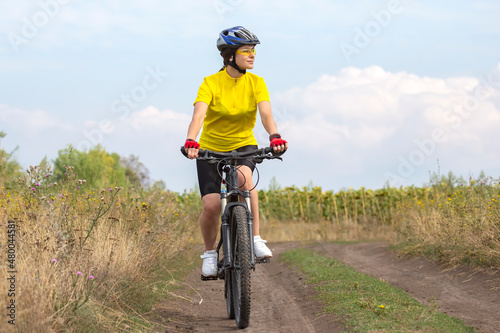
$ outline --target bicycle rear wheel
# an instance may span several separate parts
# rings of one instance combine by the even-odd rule
[[[232,221],[231,226],[234,228],[231,232],[234,244],[232,248],[233,250],[233,256],[232,260],[234,267],[231,274],[233,299],[234,305],[234,311],[236,322],[238,328],[245,328],[249,326],[251,298],[251,285],[250,281],[251,271],[250,248],[250,240],[247,213],[243,206],[235,206],[232,211],[231,217]]]

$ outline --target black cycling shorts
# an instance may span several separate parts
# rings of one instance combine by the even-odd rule
[[[222,164],[216,163],[211,164],[206,161],[202,160],[197,160],[197,165],[198,181],[200,192],[202,197],[207,194],[214,193],[220,193],[221,189],[221,185],[222,179],[220,175],[222,174],[220,168]],[[252,171],[252,173],[255,168],[255,164],[253,162],[251,156],[247,159],[242,159],[238,160],[237,165],[245,165],[249,167]],[[259,147],[256,145],[246,145],[235,150],[241,152],[251,151],[256,149]],[[219,170],[217,169],[219,166]]]

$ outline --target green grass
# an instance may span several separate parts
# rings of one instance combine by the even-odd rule
[[[465,326],[462,321],[439,312],[437,304],[431,301],[428,305],[422,305],[403,291],[394,287],[388,283],[357,272],[348,266],[334,260],[318,255],[315,251],[304,249],[295,249],[285,252],[282,256],[282,260],[291,265],[296,267],[306,274],[309,283],[313,284],[319,293],[318,297],[324,303],[324,312],[336,314],[343,322],[349,332],[447,332],[475,332],[474,328]]]

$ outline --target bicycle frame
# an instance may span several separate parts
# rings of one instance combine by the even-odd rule
[[[231,213],[235,206],[242,206],[247,213],[249,242],[251,254],[251,268],[255,269],[256,262],[267,262],[255,260],[255,252],[253,238],[253,218],[251,210],[250,193],[248,190],[242,191],[239,189],[238,176],[238,167],[237,163],[238,159],[248,156],[253,158],[256,163],[260,163],[265,159],[281,159],[280,157],[284,152],[274,155],[272,147],[266,147],[249,152],[239,153],[234,150],[230,152],[221,153],[200,149],[198,158],[210,161],[213,163],[219,162],[223,160],[230,161],[223,164],[222,171],[225,174],[223,178],[229,189],[229,192],[222,189],[220,193],[221,203],[221,237],[218,245],[216,249],[218,254],[222,246],[223,248],[223,271],[228,268],[233,268],[233,264],[230,257],[233,249],[231,249],[231,238],[229,224],[229,220]],[[182,145],[181,150],[182,154],[187,157],[186,149]],[[245,201],[238,201],[241,196]]]
[[[243,206],[247,212],[249,236],[249,240],[251,255],[250,254],[252,270],[255,268],[255,253],[253,239],[253,218],[251,210],[250,192],[247,190],[243,191],[239,190],[238,175],[237,165],[236,164],[237,160],[231,160],[230,164],[224,166],[222,171],[227,175],[224,178],[227,185],[230,189],[229,192],[222,189],[220,194],[221,202],[221,209],[222,213],[221,218],[221,240],[223,248],[223,265],[224,269],[234,266],[229,255],[232,253],[231,244],[231,238],[229,224],[230,210],[232,210],[234,206]],[[216,251],[219,251],[221,244],[220,241]],[[244,202],[239,201],[240,196],[244,198]]]

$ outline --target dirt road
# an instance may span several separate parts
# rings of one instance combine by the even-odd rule
[[[320,332],[340,332],[344,329],[334,316],[322,313],[322,305],[314,298],[315,292],[313,287],[306,284],[303,276],[279,261],[279,255],[290,248],[301,246],[312,248],[327,256],[346,263],[358,271],[384,280],[406,291],[423,304],[428,304],[428,300],[432,299],[439,304],[441,311],[462,319],[469,325],[476,327],[479,332],[500,332],[500,270],[472,270],[461,268],[447,271],[422,258],[399,258],[387,249],[387,244],[381,243],[342,244],[329,243],[302,245],[298,243],[279,243],[270,245],[275,256],[270,264],[259,265],[252,276],[252,308],[250,326],[244,332],[285,332],[289,333]],[[225,332],[236,331],[234,320],[227,319],[223,289],[223,281],[202,282],[199,277],[199,269],[189,273],[184,289],[177,291],[175,300],[169,300],[158,304],[154,312],[155,316],[165,327],[154,332]]]

